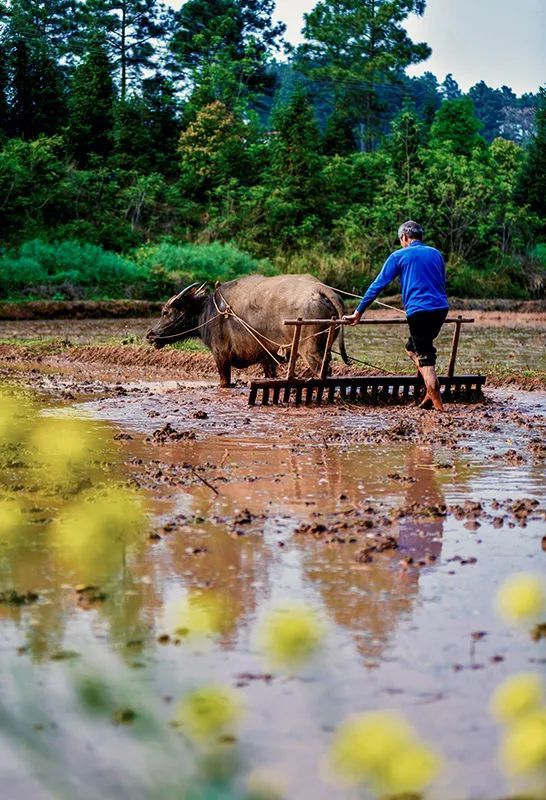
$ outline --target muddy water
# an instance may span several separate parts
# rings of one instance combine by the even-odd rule
[[[35,590],[43,597],[38,604],[16,609],[0,606],[0,690],[3,698],[19,697],[24,686],[30,732],[68,761],[69,797],[154,797],[153,788],[138,794],[112,790],[108,772],[151,774],[156,753],[140,764],[114,724],[96,731],[73,712],[67,675],[82,661],[115,673],[127,669],[150,690],[161,715],[170,718],[174,700],[189,688],[214,680],[240,688],[248,709],[237,738],[246,771],[265,767],[275,775],[288,800],[357,797],[353,792],[325,782],[321,765],[337,723],[354,711],[393,707],[409,716],[423,738],[442,750],[447,764],[429,796],[438,800],[497,799],[509,792],[496,763],[497,728],[487,712],[491,691],[503,678],[520,670],[542,670],[546,661],[546,644],[509,629],[495,617],[493,594],[505,577],[518,570],[544,570],[545,462],[535,457],[537,440],[544,436],[545,393],[489,392],[489,405],[470,408],[452,406],[444,419],[412,409],[318,409],[247,408],[244,390],[222,391],[208,384],[125,383],[123,393],[53,405],[46,413],[83,415],[112,436],[122,435],[119,458],[130,477],[148,494],[154,539],[143,541],[114,568],[108,561],[89,572],[85,563],[71,563],[62,571],[38,532],[30,546],[13,548],[2,556],[0,589]],[[285,600],[306,602],[326,616],[327,633],[323,651],[299,673],[288,676],[264,663],[255,643],[255,627],[268,609]],[[216,644],[208,645],[160,643],[167,603],[195,591],[222,597],[229,621]],[[10,800],[54,797],[36,778],[47,776],[47,763],[21,757],[21,751],[8,746],[1,761]],[[399,549],[360,558],[371,536],[384,531],[398,538]],[[86,606],[73,588],[80,582],[95,582],[109,594],[105,601]],[[542,505],[527,517],[513,514],[513,500],[533,497]],[[167,424],[196,438],[174,440],[153,435]],[[476,517],[458,510],[468,500],[483,505]],[[63,389],[60,381],[48,390]]]

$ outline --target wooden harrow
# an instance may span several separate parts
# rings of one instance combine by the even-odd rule
[[[337,377],[328,377],[329,356],[337,327],[341,324],[349,324],[339,319],[323,320],[299,318],[295,320],[285,320],[284,325],[295,326],[286,377],[282,378],[253,380],[250,385],[249,405],[289,403],[292,399],[296,405],[326,402],[330,403],[338,399],[353,403],[394,403],[415,400],[425,391],[421,375],[400,375]],[[462,324],[473,323],[474,319],[459,317],[446,319],[444,324],[455,324],[447,376],[438,377],[444,401],[460,400],[474,403],[481,398],[485,377],[478,375],[454,376],[455,365]],[[329,325],[325,350],[319,377],[307,379],[297,378],[295,374],[302,328],[316,324]],[[361,319],[359,324],[386,324],[393,325],[407,324],[405,319]]]

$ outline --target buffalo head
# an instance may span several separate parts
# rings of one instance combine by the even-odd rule
[[[199,335],[198,331],[193,330],[199,325],[199,315],[202,309],[206,296],[205,288],[206,282],[202,284],[198,282],[187,287],[169,299],[162,308],[161,315],[158,323],[146,333],[146,339],[157,348],[163,347],[164,345]]]

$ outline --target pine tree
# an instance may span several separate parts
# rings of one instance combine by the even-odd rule
[[[412,176],[415,170],[420,168],[422,163],[419,154],[420,147],[423,143],[423,132],[422,125],[415,111],[407,107],[391,122],[391,133],[387,141],[387,150],[390,156],[392,165],[405,187],[408,194],[410,193],[412,184]]]
[[[454,155],[470,156],[476,148],[485,149],[485,141],[481,135],[482,124],[476,116],[472,100],[468,97],[444,101],[437,113],[431,128],[430,145],[443,147],[448,145]]]
[[[345,107],[340,105],[336,105],[328,119],[323,140],[323,151],[325,155],[347,155],[355,150],[356,145],[351,116]]]
[[[271,87],[272,79],[267,67],[272,52],[279,49],[285,27],[283,23],[273,23],[274,0],[188,0],[176,14],[171,47],[175,68],[194,86],[192,112],[208,103],[219,101],[233,108],[237,103],[258,92]]]
[[[516,192],[516,197],[519,202],[528,206],[542,220],[542,233],[546,232],[546,88],[542,88],[540,92],[540,103],[537,109],[535,119],[535,133],[529,145],[524,164],[519,177]]]
[[[323,201],[321,172],[320,135],[314,116],[312,104],[304,90],[298,85],[289,101],[275,109],[272,116],[273,136],[270,153],[271,165],[266,182],[269,193],[266,208],[268,222],[274,233],[275,238],[288,249],[292,249],[303,243],[306,235],[310,235],[319,224]]]
[[[454,76],[450,73],[446,75],[446,76],[441,86],[441,92],[444,99],[449,101],[459,99],[462,97],[462,92],[457,81],[452,77]]]
[[[150,162],[151,169],[159,171],[164,174],[175,174],[177,167],[176,151],[180,133],[179,106],[172,83],[161,74],[157,73],[143,81],[142,94],[146,109],[146,119],[153,147]]]
[[[27,139],[32,139],[41,134],[50,135],[59,131],[65,119],[66,102],[63,87],[63,80],[59,68],[48,51],[44,42],[38,44],[35,37],[30,48],[25,39],[19,38],[13,44],[11,54],[11,80],[9,126],[11,134]]]
[[[82,25],[93,36],[99,35],[102,39],[111,64],[117,75],[121,99],[124,99],[129,89],[138,90],[143,71],[157,66],[157,53],[161,51],[158,45],[170,30],[173,12],[157,0],[84,0],[81,10]]]
[[[312,11],[305,15],[304,35],[305,43],[298,49],[296,59],[299,68],[313,79],[322,81],[334,88],[338,103],[350,111],[353,123],[360,127],[361,149],[372,149],[378,141],[382,113],[385,103],[385,89],[394,84],[399,85],[404,68],[428,58],[431,51],[425,43],[414,44],[401,24],[411,13],[423,14],[426,0],[320,0]]]
[[[0,137],[7,135],[9,132],[9,111],[7,95],[8,79],[8,73],[7,69],[5,51],[0,43]]]
[[[491,142],[500,135],[503,118],[503,95],[501,90],[490,88],[483,80],[471,87],[468,93],[474,104],[476,114],[483,124],[483,135],[487,142]]]
[[[104,44],[98,37],[91,41],[89,52],[86,57],[74,72],[69,100],[68,138],[73,154],[80,165],[88,164],[90,154],[106,157],[110,154],[112,147],[113,123],[113,111],[115,96],[111,65],[108,58]]]
[[[69,24],[61,19],[52,0],[22,2],[22,0],[15,0],[3,8],[4,27],[2,33],[2,45],[4,54],[3,67],[7,81],[6,98],[9,108],[6,124],[11,135],[32,139],[41,134],[53,134],[59,130],[65,119],[65,76],[58,62],[66,36]],[[66,0],[59,0],[59,5],[64,9],[67,5]]]

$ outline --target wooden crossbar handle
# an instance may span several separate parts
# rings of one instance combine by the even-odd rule
[[[354,323],[340,319],[335,320],[321,319],[300,319],[296,320],[284,320],[284,325],[294,325],[301,326],[322,324],[323,325],[351,325]],[[361,325],[366,324],[407,324],[407,319],[361,319],[357,324]],[[474,323],[474,318],[447,318],[443,323]]]

